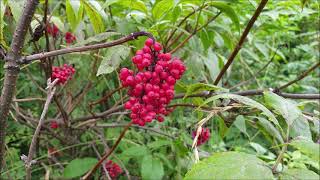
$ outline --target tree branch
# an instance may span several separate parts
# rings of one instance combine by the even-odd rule
[[[320,62],[317,63],[301,74],[300,76],[293,80],[283,85],[278,88],[277,87],[275,91],[278,91],[284,89],[293,84],[299,81],[308,76],[308,74],[312,72],[314,70],[319,66],[320,66]]]
[[[27,159],[25,163],[26,169],[26,178],[27,180],[31,180],[31,171],[32,159],[35,152],[36,143],[44,120],[45,120],[45,117],[48,111],[49,106],[54,95],[56,88],[54,87],[58,81],[60,79],[56,79],[52,82],[51,83],[51,79],[48,80],[48,85],[47,90],[48,88],[47,94],[47,98],[41,115],[36,129],[33,136],[29,149],[29,151]]]
[[[261,0],[260,4],[259,5],[254,14],[247,25],[242,35],[241,36],[239,41],[235,48],[229,57],[226,64],[225,64],[220,72],[214,82],[214,85],[217,85],[221,79],[234,60],[236,56],[240,50],[247,36],[254,24],[257,19],[265,6],[267,4],[268,0]]]
[[[11,44],[11,49],[7,54],[5,58],[6,63],[4,67],[5,73],[3,87],[1,94],[0,103],[0,172],[3,168],[3,162],[5,154],[5,140],[6,124],[6,120],[8,116],[10,105],[12,101],[16,86],[16,83],[19,71],[19,67],[17,62],[21,55],[21,51],[24,43],[27,30],[30,24],[35,11],[36,7],[38,3],[38,0],[28,0],[25,4],[22,14],[17,24],[16,30],[15,30]]]
[[[74,47],[57,50],[52,51],[50,52],[40,53],[22,57],[18,62],[20,64],[27,64],[35,60],[42,59],[50,57],[52,57],[60,55],[67,54],[75,52],[81,52],[95,50],[99,49],[104,48],[110,47],[122,44],[129,41],[137,39],[140,36],[147,36],[153,39],[155,39],[154,38],[151,33],[150,33],[142,31],[140,32],[131,33],[130,35],[129,35],[113,41],[111,42],[102,43],[91,45],[84,46],[78,47]]]
[[[115,143],[112,147],[99,161],[86,175],[84,175],[81,179],[85,180],[89,179],[91,175],[95,172],[104,161],[105,160],[110,156],[119,144],[127,131],[132,124],[132,120],[131,122],[127,124]]]

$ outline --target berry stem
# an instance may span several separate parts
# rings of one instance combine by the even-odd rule
[[[85,175],[80,179],[87,180],[90,178],[90,177],[99,167],[113,152],[117,147],[121,141],[127,131],[132,124],[132,121],[126,125],[124,129],[121,133],[117,140],[110,150],[111,151],[109,151],[105,154],[103,156],[95,166]]]

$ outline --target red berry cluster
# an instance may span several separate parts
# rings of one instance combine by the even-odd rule
[[[49,34],[53,37],[56,38],[59,32],[59,31],[58,27],[54,24],[48,24],[46,27],[48,34]]]
[[[199,136],[197,142],[197,146],[199,146],[203,144],[209,140],[210,136],[210,129],[208,128],[203,128],[200,135]],[[192,136],[194,139],[197,133],[196,131],[193,131]]]
[[[55,38],[58,36],[59,32],[59,31],[58,27],[54,24],[48,24],[46,27],[48,34]],[[64,37],[67,44],[72,44],[76,39],[76,37],[70,32],[66,32],[66,33]]]
[[[69,44],[73,43],[76,39],[76,37],[70,32],[66,32],[65,37],[66,43]]]
[[[105,165],[105,167],[108,172],[109,176],[113,179],[114,179],[118,176],[123,172],[120,166],[114,162],[110,160],[109,159]]]
[[[148,122],[152,122],[153,119],[157,119],[160,122],[164,121],[163,115],[167,115],[174,109],[166,108],[166,107],[174,97],[174,86],[177,80],[181,78],[186,69],[182,61],[177,58],[171,58],[171,53],[161,53],[162,48],[160,43],[157,42],[153,43],[153,40],[149,38],[145,42],[145,46],[140,50],[136,51],[136,55],[132,58],[132,62],[135,64],[139,71],[140,72],[134,73],[133,71],[126,68],[121,69],[120,74],[120,78],[123,86],[130,88],[128,93],[130,97],[129,101],[124,104],[125,109],[131,110],[130,116],[133,123],[143,126]]]
[[[57,122],[58,121],[52,121],[50,122],[50,126],[52,129],[56,129],[60,127],[59,126]]]
[[[73,77],[71,76],[75,73],[75,69],[73,67],[66,64],[65,63],[63,67],[52,67],[52,73],[51,78],[53,82],[55,79],[59,79],[57,83],[58,84],[65,84],[66,82],[67,81]]]

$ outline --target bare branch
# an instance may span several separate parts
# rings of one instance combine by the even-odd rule
[[[110,150],[111,151],[109,151],[104,155],[103,156],[95,166],[85,175],[80,179],[86,180],[89,179],[91,175],[95,172],[104,161],[105,160],[110,156],[117,147],[121,141],[127,131],[132,124],[132,122],[131,122],[127,124],[115,143]]]
[[[42,59],[50,57],[52,57],[60,55],[67,54],[75,52],[82,52],[100,49],[114,46],[122,44],[129,41],[137,39],[140,36],[147,36],[153,39],[155,38],[151,34],[147,32],[141,31],[142,32],[138,32],[132,33],[129,35],[113,41],[111,42],[102,43],[91,45],[84,46],[78,47],[73,47],[57,50],[52,51],[50,52],[40,53],[22,57],[18,62],[20,64],[27,64],[35,60]]]
[[[317,63],[309,68],[309,69],[302,73],[300,76],[293,80],[281,86],[274,91],[276,91],[287,88],[289,86],[299,81],[308,76],[309,72],[310,73],[318,67],[320,66],[320,62]]]
[[[241,36],[239,41],[235,48],[229,57],[226,64],[224,66],[218,75],[215,81],[214,80],[214,85],[217,85],[221,79],[234,60],[236,56],[240,50],[247,36],[254,24],[257,19],[265,6],[267,4],[268,0],[261,0],[260,4],[259,5],[254,14],[247,25],[242,35]]]
[[[25,163],[26,169],[26,178],[27,180],[31,180],[31,164],[33,156],[35,152],[36,143],[43,123],[45,119],[45,117],[48,111],[49,106],[54,95],[56,89],[55,86],[59,79],[55,79],[52,83],[50,78],[48,81],[47,94],[47,98],[39,121],[36,129],[33,136],[29,149],[29,151],[27,159]]]
[[[13,41],[12,39],[10,51],[6,55],[5,60],[6,62],[4,67],[5,69],[5,73],[2,92],[1,91],[0,106],[0,172],[3,168],[3,164],[5,148],[5,136],[7,123],[6,120],[8,116],[10,105],[12,101],[16,86],[16,83],[19,71],[20,70],[17,61],[20,57],[23,46],[28,28],[30,24],[35,11],[36,7],[38,3],[38,0],[28,0],[25,4],[22,14],[17,24],[17,26],[13,36]]]

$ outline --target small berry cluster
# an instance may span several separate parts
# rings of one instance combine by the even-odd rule
[[[110,160],[108,160],[105,165],[105,167],[108,172],[109,176],[113,179],[114,179],[118,176],[123,172],[120,166],[114,162]]]
[[[50,122],[50,126],[52,129],[56,129],[60,127],[59,126],[57,122],[58,121],[52,121]]]
[[[58,36],[59,32],[59,31],[58,27],[54,24],[48,24],[46,27],[48,34],[55,38]],[[76,37],[70,32],[66,32],[65,37],[64,37],[67,44],[72,44],[75,40],[76,42]]]
[[[203,128],[200,135],[199,136],[197,142],[197,146],[199,146],[205,143],[209,140],[210,136],[210,129],[208,128]],[[194,131],[192,133],[192,137],[195,138],[195,137],[197,133],[198,132]]]
[[[75,69],[73,67],[66,64],[65,63],[63,67],[52,67],[52,73],[51,78],[53,82],[55,79],[59,79],[57,83],[58,84],[65,84],[66,82],[67,81],[73,77],[71,76],[75,73]]]
[[[72,44],[76,39],[76,37],[70,32],[66,32],[65,37],[66,43],[68,44]]]
[[[48,34],[55,38],[58,36],[59,31],[58,27],[54,24],[48,24],[46,27]]]
[[[149,38],[145,42],[145,46],[140,50],[136,51],[136,55],[132,59],[132,61],[140,72],[134,73],[133,71],[126,68],[121,69],[120,74],[120,79],[124,87],[130,87],[128,93],[130,97],[129,101],[124,104],[125,109],[131,110],[130,119],[131,117],[133,123],[143,126],[148,122],[152,122],[153,119],[157,119],[160,122],[164,121],[164,117],[161,115],[167,115],[174,110],[166,107],[174,97],[174,86],[177,80],[181,78],[186,69],[182,61],[177,58],[171,58],[171,53],[161,53],[162,48],[160,43],[157,42],[153,43],[153,40]]]

